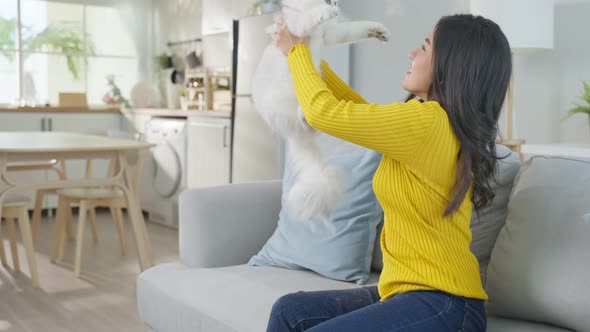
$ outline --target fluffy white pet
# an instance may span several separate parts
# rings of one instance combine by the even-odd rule
[[[271,44],[266,49],[254,74],[252,95],[258,111],[271,128],[285,139],[290,157],[293,160],[299,174],[298,180],[288,194],[286,204],[291,213],[305,220],[321,216],[327,216],[343,194],[344,188],[337,169],[323,162],[321,152],[316,141],[316,131],[308,125],[298,104],[286,56],[278,48]],[[390,35],[387,29],[380,23],[363,21],[343,21],[340,15],[340,9],[336,0],[283,0],[281,13],[277,17],[277,21],[284,21],[292,34],[302,37],[309,36],[309,45],[314,63],[318,69],[321,59],[321,49],[326,46],[356,42],[363,39],[376,38],[382,41],[387,41]],[[269,29],[270,34],[275,31],[274,26]]]

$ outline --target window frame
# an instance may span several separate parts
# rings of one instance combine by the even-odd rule
[[[4,53],[15,53],[17,58],[19,82],[18,95],[19,106],[23,106],[24,100],[24,70],[25,54],[39,54],[65,56],[70,55],[81,57],[85,64],[81,72],[84,82],[84,93],[88,94],[88,78],[89,68],[88,63],[90,58],[124,59],[133,60],[140,60],[137,56],[126,55],[102,54],[96,54],[90,55],[86,52],[78,53],[35,50],[32,51],[24,49],[22,43],[22,0],[15,0],[17,4],[15,40],[15,48],[11,48],[1,49],[0,51]],[[111,7],[113,3],[108,1],[87,1],[57,0],[35,0],[37,1],[56,2],[66,4],[77,4],[83,6],[82,27],[82,37],[84,44],[84,49],[86,49],[87,35],[87,12],[88,6],[100,6]]]

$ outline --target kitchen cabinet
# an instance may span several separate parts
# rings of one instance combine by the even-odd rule
[[[226,32],[230,31],[231,20],[231,16],[229,16],[229,7],[231,4],[231,0],[203,0],[202,5],[202,34],[206,35]]]
[[[253,0],[203,0],[202,5],[202,35],[208,35],[218,33],[230,32],[232,28],[232,20],[248,15],[250,9],[255,1]]]
[[[120,114],[94,113],[48,113],[47,116],[50,120],[50,130],[55,131],[70,132],[96,134],[105,135],[108,130],[120,130],[121,126],[121,121]]]
[[[20,112],[0,112],[0,131],[45,131],[47,124],[45,116],[45,113],[40,112],[38,113]]]
[[[212,186],[229,184],[230,168],[231,120],[226,118],[188,117],[187,163],[187,184],[189,188]]]
[[[0,131],[59,131],[85,133],[99,133],[104,134],[110,129],[120,130],[121,126],[121,121],[119,113],[75,113],[69,112],[65,113],[51,112],[17,112],[0,112]]]

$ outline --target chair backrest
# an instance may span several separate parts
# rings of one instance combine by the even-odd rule
[[[103,129],[97,128],[90,128],[86,129],[80,130],[73,132],[89,135],[101,136],[105,136],[107,135],[107,131]],[[83,178],[88,179],[92,178],[92,159],[87,159],[86,161],[85,174]]]

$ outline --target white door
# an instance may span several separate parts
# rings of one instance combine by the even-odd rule
[[[203,187],[228,184],[230,175],[230,129],[231,121],[228,119],[204,118],[200,117],[191,117],[188,124],[187,169],[187,182],[189,188]]]
[[[236,95],[241,96],[249,96],[252,91],[251,84],[254,73],[266,48],[272,41],[271,36],[265,32],[266,28],[272,25],[274,19],[273,15],[264,15],[260,16],[243,17],[239,22],[238,42],[237,53],[237,61],[236,66],[237,76],[234,77],[236,88]]]
[[[280,153],[279,140],[257,111],[250,97],[237,97],[233,126],[234,128],[232,166],[232,183],[239,183],[280,179],[279,167],[280,161]]]

